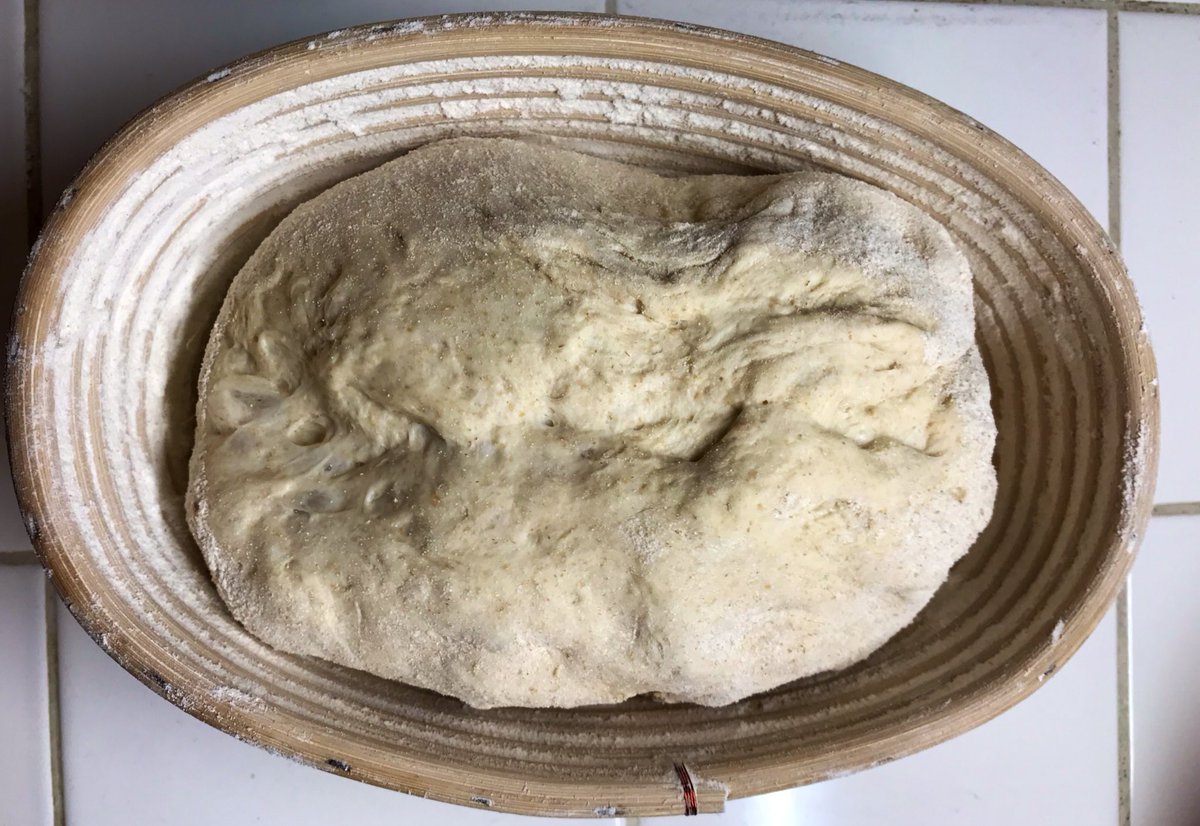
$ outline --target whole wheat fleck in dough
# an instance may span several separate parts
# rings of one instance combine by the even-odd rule
[[[976,347],[969,267],[944,230],[917,209],[874,187],[831,173],[670,178],[576,153],[509,140],[458,139],[431,144],[331,189],[295,210],[258,249],[231,287],[205,354],[189,493],[190,522],[226,604],[250,632],[282,650],[313,655],[458,697],[475,706],[575,706],[655,693],[666,699],[717,705],[863,658],[911,621],[987,522],[995,493],[988,386]]]

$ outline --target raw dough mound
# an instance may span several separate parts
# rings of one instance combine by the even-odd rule
[[[282,650],[313,655],[458,697],[475,706],[576,706],[654,693],[668,700],[721,704],[863,658],[912,620],[988,521],[995,493],[988,386],[975,341],[969,266],[942,227],[902,200],[862,182],[820,171],[761,177],[703,176],[671,178],[564,150],[509,140],[457,139],[429,145],[331,189],[295,210],[256,251],[231,288],[205,354],[189,495],[190,522],[226,604],[250,632]]]

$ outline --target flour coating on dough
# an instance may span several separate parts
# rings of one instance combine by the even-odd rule
[[[988,521],[995,492],[987,379],[975,345],[970,271],[946,232],[919,210],[870,185],[821,171],[754,177],[671,177],[550,147],[496,139],[459,139],[431,144],[333,188],[295,210],[264,242],[232,284],[206,352],[189,489],[189,519],[224,601],[249,631],[282,650],[319,657],[458,697],[475,706],[576,706],[645,694],[715,705],[862,659],[910,622]]]

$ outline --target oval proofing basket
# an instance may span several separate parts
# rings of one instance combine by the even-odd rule
[[[720,810],[728,799],[825,779],[914,752],[976,726],[1025,697],[1072,654],[1104,614],[1124,578],[1149,511],[1157,445],[1157,396],[1153,361],[1133,292],[1114,248],[1076,199],[1029,158],[973,120],[912,90],[836,61],[759,39],[651,20],[516,14],[421,19],[346,30],[255,55],[191,85],[146,112],[101,150],[60,203],[40,241],[21,290],[9,352],[8,414],[14,475],[30,533],[63,598],[93,638],[145,684],[190,713],[240,738],[348,777],[442,800],[514,812],[587,816],[680,814],[686,805],[676,764],[687,767],[702,812]],[[974,265],[980,342],[993,386],[1000,492],[992,523],[918,620],[866,661],[718,709],[631,700],[619,706],[568,710],[474,710],[453,699],[265,647],[232,620],[216,595],[183,520],[183,502],[199,357],[226,286],[252,250],[291,207],[332,183],[433,139],[470,133],[552,140],[663,169],[789,170],[815,163],[887,188],[944,223]]]

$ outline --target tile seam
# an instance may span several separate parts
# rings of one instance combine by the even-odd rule
[[[45,648],[47,675],[47,693],[50,775],[53,822],[54,826],[66,826],[63,776],[59,652],[57,607],[58,603],[57,594],[48,580],[44,584],[44,614]]]
[[[1122,11],[1141,13],[1154,13],[1192,15],[1200,14],[1200,2],[1159,2],[1155,0],[1118,0],[1117,8]]]
[[[1117,778],[1117,826],[1132,826],[1132,714],[1130,688],[1130,613],[1131,597],[1130,580],[1128,576],[1116,600],[1117,648],[1116,654]],[[1119,249],[1121,241],[1121,205],[1120,14],[1124,0],[1108,0],[1106,13],[1108,212],[1109,236]]]
[[[1169,502],[1156,504],[1153,509],[1153,516],[1160,516],[1200,515],[1200,502]]]
[[[1107,11],[1107,82],[1108,110],[1107,114],[1108,168],[1108,214],[1109,234],[1115,246],[1121,247],[1121,140],[1120,117],[1120,63],[1119,12],[1115,2]]]
[[[1116,609],[1117,633],[1117,696],[1118,738],[1118,826],[1132,826],[1133,778],[1133,757],[1132,750],[1133,720],[1131,698],[1132,677],[1131,670],[1131,628],[1130,619],[1131,595],[1130,581],[1128,578],[1118,597]]]

